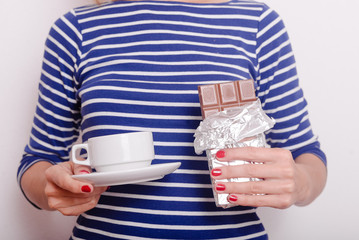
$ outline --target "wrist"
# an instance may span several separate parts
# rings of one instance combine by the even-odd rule
[[[297,169],[297,177],[296,182],[297,188],[296,199],[294,203],[297,206],[304,206],[310,203],[311,202],[307,200],[310,199],[311,193],[311,188],[310,177],[304,165],[299,163],[296,163]]]
[[[297,197],[294,205],[300,206],[304,206],[309,204],[317,198],[323,190],[326,184],[327,172],[326,166],[323,163],[318,157],[310,153],[306,153],[299,156],[295,159],[296,166],[298,171],[296,183],[297,187]]]

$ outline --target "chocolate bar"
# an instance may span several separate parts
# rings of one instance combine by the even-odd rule
[[[253,80],[249,79],[250,80],[242,80],[209,85],[202,85],[198,86],[198,89],[201,107],[202,115],[203,119],[209,116],[218,112],[231,109],[236,108],[246,103],[256,101],[255,89]]]
[[[241,160],[235,160],[228,162],[216,160],[216,152],[225,148],[254,147],[266,147],[266,142],[264,132],[274,126],[274,120],[270,118],[266,115],[261,107],[260,100],[256,98],[254,84],[254,80],[240,80],[238,81],[207,85],[202,85],[198,87],[200,101],[203,120],[195,131],[194,149],[197,154],[202,154],[204,150],[207,156],[210,171],[215,168],[225,166],[231,166],[247,164],[261,164],[254,162],[249,162]],[[232,178],[230,179],[217,180],[211,179],[212,183],[215,202],[217,206],[225,208],[235,206],[231,203],[227,199],[228,193],[217,193],[214,189],[216,182],[240,182],[259,181],[262,179],[254,178]]]

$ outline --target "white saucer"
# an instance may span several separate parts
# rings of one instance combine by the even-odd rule
[[[109,186],[129,184],[150,181],[160,179],[164,177],[167,174],[171,173],[177,169],[181,164],[180,162],[176,162],[172,163],[158,164],[151,165],[147,167],[142,168],[125,170],[121,171],[107,172],[96,172],[88,174],[74,175],[71,177],[81,180],[85,180],[90,182],[96,186]]]

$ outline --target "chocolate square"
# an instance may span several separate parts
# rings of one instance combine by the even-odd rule
[[[255,101],[256,99],[254,84],[253,80],[245,80],[241,81],[237,81],[239,92],[240,101],[243,102],[248,102]]]
[[[202,114],[203,118],[205,118],[217,112],[235,108],[248,102],[256,101],[256,98],[254,86],[254,81],[250,79],[248,80],[243,80],[206,85],[199,85],[198,88],[199,95]]]

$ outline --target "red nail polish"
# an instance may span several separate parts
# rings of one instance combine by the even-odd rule
[[[212,170],[211,173],[212,176],[220,176],[222,173],[221,169],[216,168]]]
[[[225,189],[225,185],[223,184],[217,184],[216,186],[216,190],[219,191],[224,191]]]
[[[90,186],[86,185],[85,185],[81,187],[81,191],[84,192],[88,193],[92,191],[91,190]]]
[[[230,202],[236,202],[238,199],[236,195],[230,195],[228,199],[229,199]]]
[[[221,158],[225,157],[225,152],[222,150],[218,151],[217,150],[216,156],[217,158]]]

